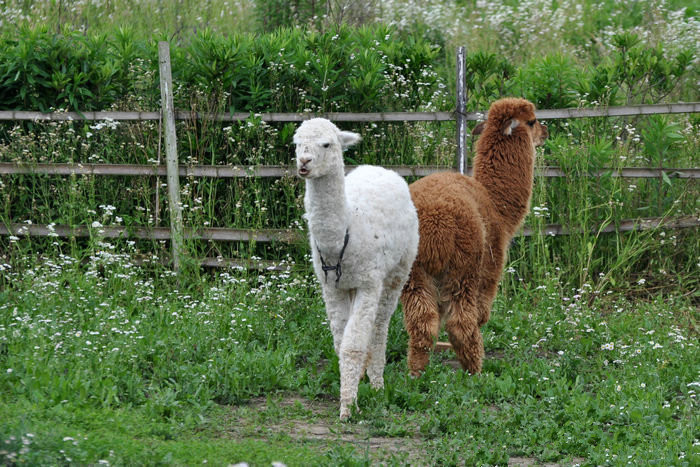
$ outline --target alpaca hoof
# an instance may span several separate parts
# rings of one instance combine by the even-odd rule
[[[348,421],[351,415],[350,409],[347,407],[341,407],[340,412],[340,421]]]
[[[379,379],[374,381],[370,380],[370,386],[375,390],[380,390],[384,388],[384,381],[383,379]]]
[[[481,365],[466,365],[462,364],[462,369],[467,373],[472,376],[475,376],[481,374]]]

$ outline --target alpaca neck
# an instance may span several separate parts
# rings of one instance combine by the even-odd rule
[[[518,147],[524,150],[513,152],[512,144],[505,148],[495,145],[490,147],[487,152],[479,150],[474,162],[474,177],[487,191],[496,209],[503,221],[513,232],[518,228],[529,211],[534,175],[534,148],[529,141],[524,139]]]
[[[345,193],[345,184],[344,175],[342,169],[339,173],[306,180],[305,206],[311,235],[315,244],[311,248],[318,248],[323,256],[330,261],[336,260],[344,244],[345,237],[349,224],[349,214]]]

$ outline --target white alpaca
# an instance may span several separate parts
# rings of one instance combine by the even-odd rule
[[[305,180],[306,189],[304,201],[310,236],[313,265],[320,282],[340,367],[340,417],[343,421],[349,417],[351,404],[356,401],[358,384],[365,371],[373,388],[382,388],[388,325],[417,253],[418,241],[418,219],[406,182],[395,172],[374,166],[360,166],[344,177],[343,150],[361,140],[358,134],[340,130],[327,119],[315,118],[302,123],[294,134],[298,175]]]

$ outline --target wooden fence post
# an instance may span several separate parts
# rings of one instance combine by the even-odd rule
[[[457,92],[456,107],[457,149],[457,166],[459,173],[465,174],[467,166],[467,141],[466,133],[467,129],[466,106],[467,95],[466,90],[466,49],[463,45],[457,48],[456,71],[456,94]]]
[[[183,236],[182,206],[180,196],[179,174],[174,110],[173,103],[171,68],[169,48],[169,42],[162,41],[158,43],[161,96],[161,110],[165,126],[164,130],[167,170],[167,183],[169,199],[171,234],[171,240],[174,270],[178,271],[181,263]]]

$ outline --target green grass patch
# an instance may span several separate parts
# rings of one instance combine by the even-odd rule
[[[373,463],[504,464],[511,459],[601,465],[635,462],[690,466],[699,460],[697,394],[700,385],[697,306],[679,294],[634,301],[617,294],[599,295],[592,290],[568,290],[554,277],[534,288],[514,290],[498,297],[491,320],[483,329],[487,354],[482,375],[470,376],[455,368],[451,352],[434,354],[424,376],[411,380],[405,364],[406,338],[400,311],[393,317],[389,339],[385,390],[375,391],[362,381],[357,410],[350,423],[338,422],[339,371],[316,282],[306,273],[253,275],[233,271],[189,281],[142,270],[121,259],[108,264],[96,259],[82,266],[68,261],[10,274],[0,297],[0,445],[1,460],[11,463],[199,464],[205,461],[218,465],[243,461],[262,466],[277,461],[290,465],[364,465]]]

